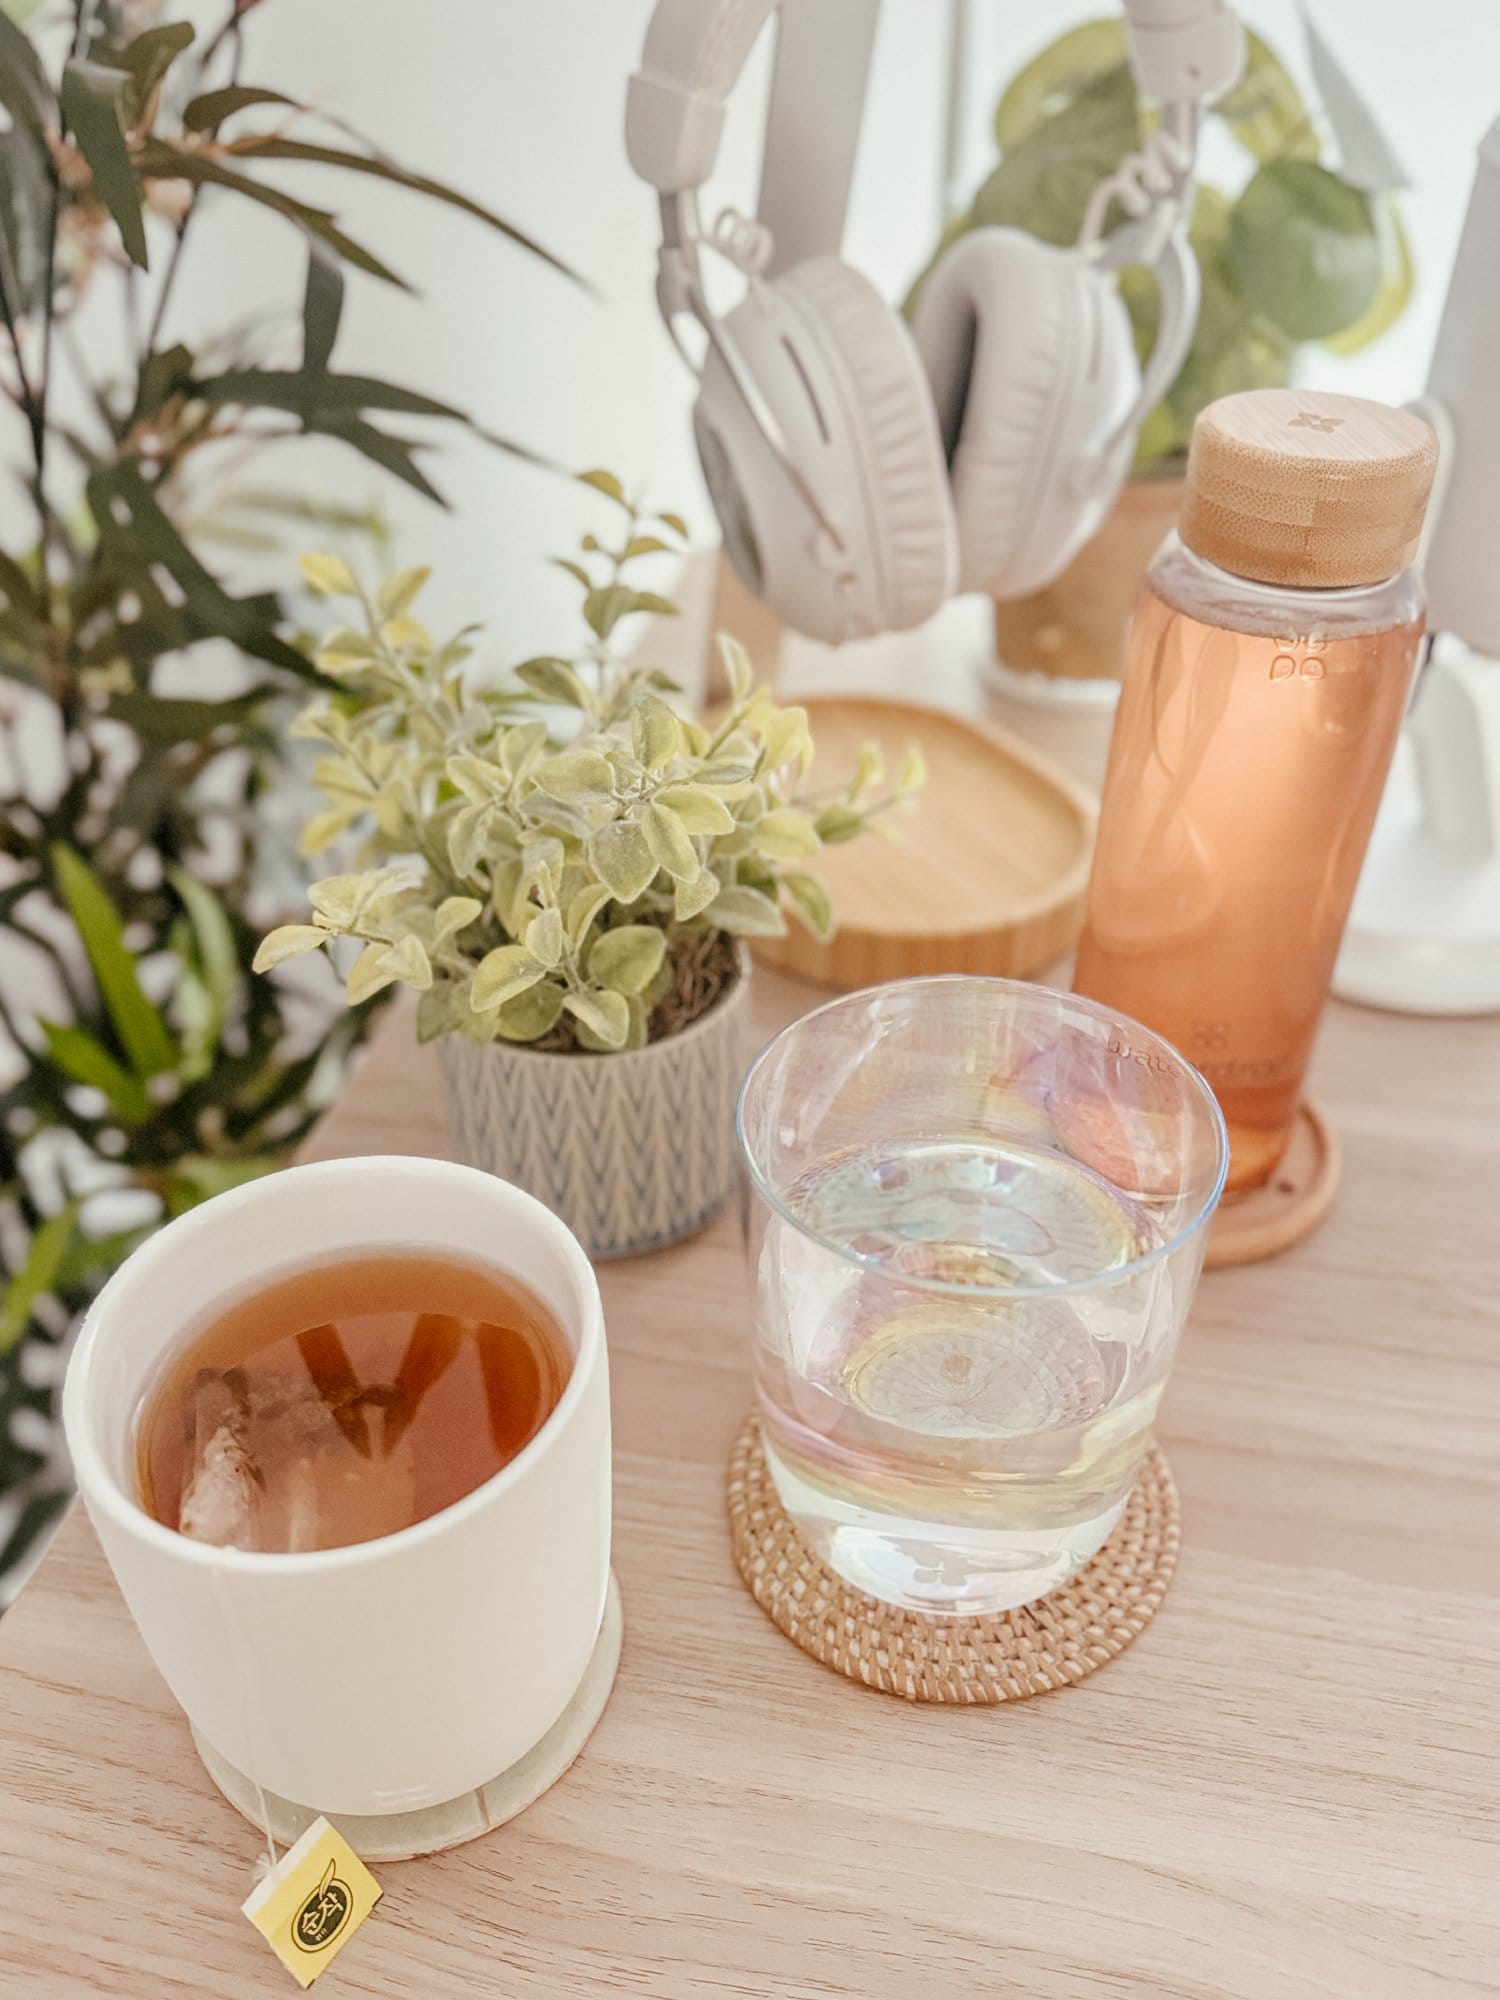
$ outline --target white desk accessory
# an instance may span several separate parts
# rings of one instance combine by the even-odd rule
[[[1476,176],[1423,400],[1414,406],[1440,430],[1442,453],[1425,558],[1429,627],[1437,636],[1386,792],[1335,974],[1334,992],[1347,999],[1416,1013],[1461,1014],[1500,1011],[1500,529],[1500,375],[1495,356],[1495,286],[1500,267],[1500,125],[1498,119],[1481,142]]]

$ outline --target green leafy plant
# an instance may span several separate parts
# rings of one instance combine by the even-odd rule
[[[1250,177],[1235,196],[1199,180],[1188,231],[1202,274],[1202,302],[1193,344],[1177,380],[1141,428],[1136,471],[1171,471],[1181,464],[1197,412],[1222,394],[1288,382],[1299,343],[1317,340],[1344,354],[1373,340],[1398,317],[1411,293],[1413,265],[1393,196],[1370,196],[1324,163],[1318,130],[1289,73],[1263,40],[1249,32],[1245,74],[1211,109],[1253,163]],[[1062,247],[1076,242],[1092,192],[1146,139],[1155,113],[1140,103],[1128,62],[1123,21],[1114,17],[1082,24],[1049,46],[1011,81],[998,102],[993,125],[1001,157],[967,209],[950,220],[936,254],[973,227],[1010,226]],[[1121,273],[1121,289],[1143,360],[1154,342],[1159,306],[1153,277],[1139,266]],[[911,312],[920,293],[925,271],[906,301]],[[1124,219],[1116,206],[1109,226]]]
[[[366,505],[313,507],[259,469],[287,440],[324,435],[379,471],[436,497],[420,461],[424,428],[468,421],[450,404],[334,364],[348,270],[397,288],[404,281],[328,209],[290,191],[302,166],[376,180],[458,209],[529,254],[556,262],[509,223],[278,89],[241,79],[241,26],[260,0],[231,0],[204,40],[148,0],[58,0],[0,18],[0,390],[10,403],[15,478],[33,521],[0,566],[0,1006],[0,1577],[62,1503],[66,1481],[50,1439],[58,1355],[70,1321],[123,1253],[162,1218],[282,1159],[309,1125],[361,1023],[246,975],[256,940],[301,888],[293,850],[275,831],[275,810],[289,783],[284,724],[318,675],[293,637],[290,605],[275,593],[237,590],[223,564],[308,527],[380,542],[380,518]],[[224,326],[195,347],[171,337],[171,302],[183,264],[211,244],[238,202],[271,211],[301,254],[300,310]]]
[[[586,640],[578,655],[532,658],[492,691],[468,683],[465,636],[437,645],[410,614],[427,572],[402,571],[370,596],[337,557],[308,557],[303,566],[314,588],[357,605],[356,620],[330,631],[315,658],[339,691],[306,712],[297,728],[323,746],[315,776],[327,803],[304,835],[310,851],[359,830],[374,867],[313,884],[312,921],[272,931],[254,961],[263,970],[346,937],[363,945],[347,973],[347,998],[358,1005],[397,981],[418,990],[417,1031],[602,1052],[639,1048],[697,1018],[734,974],[733,938],[782,934],[788,911],[824,937],[834,918],[825,886],[808,868],[824,844],[852,839],[921,786],[921,758],[912,752],[894,785],[886,783],[878,753],[867,749],[849,778],[823,794],[803,788],[814,751],[806,712],[756,688],[742,648],[720,639],[732,694],[724,713],[702,721],[680,709],[670,677],[617,651],[616,636],[625,620],[674,610],[669,600],[635,586],[637,565],[672,546],[684,529],[675,515],[643,516],[609,472],[583,475],[614,504],[622,525],[614,547],[586,535],[578,559],[562,563],[580,584]],[[573,712],[573,724],[559,737],[548,712]]]

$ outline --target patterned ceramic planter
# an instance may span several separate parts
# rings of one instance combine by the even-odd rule
[[[693,1233],[714,1216],[732,1190],[737,1169],[733,1113],[745,1063],[744,1020],[749,984],[749,955],[741,951],[739,977],[709,1012],[677,1035],[639,1051],[617,1054],[541,1053],[513,1044],[477,1045],[456,1036],[443,1037],[440,1050],[458,1156],[468,1164],[491,1172],[536,1196],[568,1224],[593,1258],[619,1257],[658,1248]]]

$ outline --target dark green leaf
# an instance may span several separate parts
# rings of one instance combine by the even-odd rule
[[[331,356],[339,326],[343,306],[345,285],[339,264],[325,246],[315,240],[310,241],[303,307],[303,359],[304,407],[314,407],[323,396]]]
[[[151,1114],[151,1104],[143,1084],[109,1054],[97,1040],[80,1027],[44,1021],[40,1023],[53,1064],[71,1080],[101,1091],[121,1123],[129,1127],[144,1123]]]
[[[182,115],[183,126],[189,131],[198,132],[212,131],[227,118],[240,110],[256,105],[272,104],[298,110],[303,108],[293,99],[274,89],[248,85],[230,85],[198,95],[187,104]]]
[[[57,887],[76,924],[113,1028],[137,1076],[145,1078],[174,1069],[177,1053],[160,1015],[140,987],[134,959],[125,943],[121,917],[99,880],[77,852],[60,843],[51,850],[52,865]]]
[[[680,616],[679,607],[675,602],[657,593],[636,591],[631,593],[632,600],[629,609],[633,611],[644,611],[656,616]]]
[[[185,344],[179,343],[150,354],[142,366],[138,382],[135,407],[137,415],[148,415],[158,410],[174,396],[188,393],[192,385],[194,354]]]
[[[447,504],[440,492],[429,482],[416,463],[413,454],[424,447],[420,442],[396,437],[353,415],[337,414],[325,411],[306,422],[305,429],[339,439],[360,452],[363,456],[441,506]]]
[[[110,698],[106,710],[111,717],[128,725],[135,733],[149,742],[167,744],[188,741],[202,741],[216,730],[229,729],[240,733],[267,701],[264,689],[220,701],[160,697],[137,691],[116,694]]]
[[[83,582],[84,596],[111,603],[120,591],[133,588],[163,624],[170,624],[173,613],[184,643],[207,637],[229,638],[249,654],[310,680],[317,675],[303,655],[278,637],[273,629],[281,610],[274,596],[266,594],[236,599],[228,595],[187,546],[133,462],[125,461],[101,469],[88,482],[89,505],[101,536],[92,565]],[[183,598],[181,608],[169,606],[149,574],[155,564],[168,573]],[[112,642],[127,652],[136,627],[117,628]]]
[[[205,983],[221,1022],[241,980],[240,960],[234,932],[220,895],[194,878],[182,867],[170,866],[167,871],[169,881],[187,910]]]
[[[410,289],[394,271],[339,229],[330,213],[317,209],[201,153],[187,151],[160,139],[151,139],[138,149],[136,165],[143,176],[185,179],[190,182],[225,187],[274,211],[329,245],[346,262],[404,290]]]
[[[8,554],[0,550],[0,599],[8,610],[32,622],[40,613],[41,605],[36,586],[21,564]]]
[[[14,318],[37,310],[45,289],[48,244],[52,225],[51,210],[53,186],[48,154],[25,127],[18,127],[0,134],[0,254],[4,259],[0,272]]]
[[[1372,304],[1381,282],[1381,255],[1368,197],[1331,172],[1311,162],[1291,160],[1262,165],[1238,199],[1230,221],[1227,259],[1245,303],[1295,340],[1325,338],[1356,322]]]
[[[461,411],[434,398],[369,376],[325,374],[319,385],[318,407],[323,411],[356,413],[366,409],[456,421],[466,421]],[[295,413],[303,407],[304,379],[301,372],[246,369],[231,371],[192,383],[192,394],[215,404],[242,403],[249,406],[278,408]]]
[[[0,1307],[0,1355],[10,1350],[25,1332],[35,1303],[52,1292],[77,1223],[79,1202],[76,1198],[40,1224],[31,1237],[25,1262],[6,1288]]]
[[[235,149],[238,157],[289,160],[336,167],[353,172],[374,176],[455,208],[480,220],[578,284],[585,282],[562,261],[521,230],[471,198],[439,182],[407,170],[386,159],[278,135],[257,136],[240,143]]]
[[[679,515],[671,512],[662,512],[655,517],[678,536],[685,539],[688,535],[689,531],[687,522]]]
[[[563,570],[571,576],[587,590],[592,588],[592,579],[584,566],[570,559],[558,557],[551,559],[553,565]]]
[[[470,418],[466,418],[469,429],[476,438],[519,459],[529,465],[561,477],[567,477],[565,469],[554,460],[512,439],[496,433]]]
[[[55,102],[39,58],[29,39],[4,11],[0,8],[0,104],[9,112],[14,125],[41,136],[50,124],[55,123]]]
[[[129,81],[121,101],[122,118],[126,131],[134,130],[142,121],[158,88],[175,58],[194,41],[194,28],[187,22],[177,20],[146,29],[129,43],[116,58],[118,65],[129,73]]]
[[[147,268],[148,256],[141,202],[141,187],[126,144],[122,122],[122,98],[130,79],[128,73],[77,57],[65,65],[61,90],[61,106],[91,171],[94,188],[116,222],[127,254],[138,267]]]

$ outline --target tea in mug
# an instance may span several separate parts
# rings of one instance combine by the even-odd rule
[[[399,1531],[455,1503],[500,1470],[534,1437],[559,1401],[571,1368],[571,1350],[555,1318],[525,1286],[488,1267],[416,1252],[361,1255],[302,1267],[243,1295],[208,1318],[168,1361],[144,1403],[138,1431],[138,1467],[142,1504],[158,1521],[195,1539],[238,1549],[295,1552],[346,1546]]]

